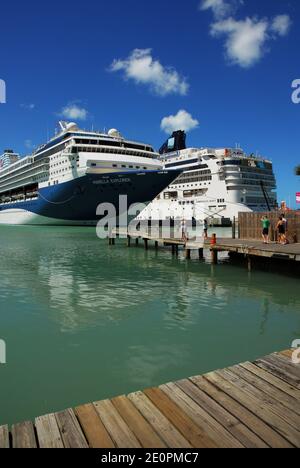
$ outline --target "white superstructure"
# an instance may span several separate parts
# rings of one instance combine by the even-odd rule
[[[239,212],[264,211],[277,207],[276,182],[272,162],[263,158],[252,155],[246,155],[242,149],[216,148],[188,148],[173,152],[162,154],[161,159],[166,169],[174,168],[183,170],[182,174],[170,185],[140,214],[139,219],[158,221],[186,219],[202,222],[206,219],[213,224],[229,224]]]
[[[95,224],[99,218],[97,214],[97,207],[102,203],[109,203],[116,206],[120,195],[127,195],[128,205],[149,202],[178,175],[178,171],[162,171],[164,165],[151,145],[126,139],[115,129],[111,129],[108,133],[82,130],[74,123],[60,122],[60,130],[55,137],[40,147],[31,155],[21,158],[11,150],[7,150],[0,158],[0,224]]]

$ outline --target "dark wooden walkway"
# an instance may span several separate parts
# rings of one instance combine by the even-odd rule
[[[296,261],[300,262],[300,243],[284,245],[274,243],[265,244],[261,241],[253,240],[229,239],[223,238],[217,240],[217,245],[213,248],[219,251],[227,251],[236,253],[268,258],[281,259]],[[206,243],[207,248],[210,243]]]
[[[265,357],[252,363],[248,362],[218,371],[135,393],[89,404],[57,413],[36,418],[35,422],[26,422],[14,425],[11,430],[6,426],[0,427],[0,448],[115,448],[191,448],[244,448],[287,448],[300,447],[300,365],[293,364],[291,359],[292,351],[286,351]]]

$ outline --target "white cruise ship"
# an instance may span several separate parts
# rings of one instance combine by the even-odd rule
[[[159,160],[159,156],[150,145],[124,139],[117,130],[113,129],[106,133],[80,130],[75,123],[60,122],[60,132],[46,144],[39,147],[32,155],[21,158],[11,150],[7,150],[0,158],[0,224],[36,224],[85,225],[96,224],[100,218],[96,213],[98,205],[102,203],[111,203],[117,208],[117,216],[123,214],[118,211],[120,195],[127,195],[128,205],[149,202],[156,196],[178,176],[179,170],[163,170],[163,162]]]
[[[185,142],[186,136],[184,132],[178,131],[163,145],[160,151],[163,164],[165,169],[180,169],[184,172],[159,195],[147,207],[139,216],[138,220],[150,220],[154,222],[184,220],[202,223],[206,219],[210,224],[219,225],[229,225],[239,212],[253,212],[268,211],[277,207],[276,182],[272,162],[266,159],[252,155],[246,155],[241,148],[186,148]]]

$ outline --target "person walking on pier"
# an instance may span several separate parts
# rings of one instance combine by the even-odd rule
[[[270,222],[267,216],[264,216],[261,221],[262,221],[263,230],[262,232],[262,236],[265,244],[269,244],[269,236]]]
[[[278,242],[281,244],[285,245],[287,244],[286,231],[286,222],[283,217],[284,216],[280,216],[276,228],[278,232]]]

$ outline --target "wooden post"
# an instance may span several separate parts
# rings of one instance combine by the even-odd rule
[[[186,247],[185,253],[185,257],[187,260],[191,259],[191,250],[187,248]]]
[[[232,239],[236,239],[236,217],[234,216],[232,224]]]
[[[148,239],[146,238],[144,238],[144,244],[145,250],[148,250]]]
[[[159,245],[158,241],[155,241],[155,250],[158,250]]]
[[[216,265],[218,262],[218,251],[214,249],[211,249],[211,252],[212,264]]]
[[[179,252],[179,247],[176,243],[175,250],[176,255],[178,258]]]
[[[204,250],[205,249],[201,248],[199,250],[199,258],[200,260],[204,258]]]
[[[128,234],[127,239],[127,247],[131,247],[131,238]]]
[[[252,270],[252,261],[250,255],[248,255],[247,258],[248,271],[251,272]]]
[[[137,247],[139,244],[139,238],[138,239],[137,237],[135,242]]]
[[[176,248],[175,244],[172,244],[172,255],[174,256],[176,253]]]

